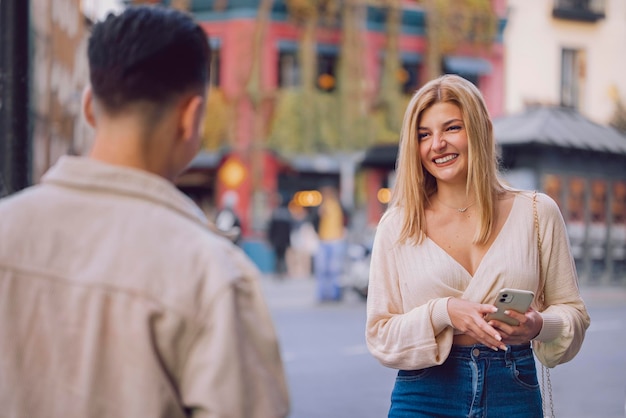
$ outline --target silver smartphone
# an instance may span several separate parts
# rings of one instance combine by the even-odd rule
[[[497,312],[487,315],[486,320],[488,321],[492,319],[498,320],[513,326],[519,325],[518,321],[504,314],[504,311],[509,310],[513,310],[524,314],[529,308],[534,298],[534,293],[531,291],[505,288],[505,289],[500,290],[494,304],[498,308]]]

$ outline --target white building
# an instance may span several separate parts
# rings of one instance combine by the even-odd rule
[[[617,99],[626,103],[626,7],[625,0],[508,0],[508,21],[504,34],[506,51],[505,98],[505,109],[508,114],[521,112],[527,104],[537,104],[564,105],[573,107],[597,123],[608,124],[614,115]]]

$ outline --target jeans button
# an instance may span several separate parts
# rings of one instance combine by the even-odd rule
[[[478,357],[480,353],[480,350],[478,348],[474,348],[472,351],[472,353],[474,357]]]

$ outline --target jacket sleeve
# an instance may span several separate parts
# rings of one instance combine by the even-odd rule
[[[288,391],[275,330],[260,287],[257,270],[241,251],[233,247],[233,255],[241,268],[241,274],[214,296],[207,314],[207,326],[201,327],[191,347],[184,367],[181,389],[181,397],[194,418],[285,418],[289,411]]]
[[[544,298],[542,314],[544,326],[533,342],[533,348],[539,360],[547,367],[553,367],[571,360],[579,351],[583,342],[586,330],[590,324],[590,319],[584,303],[579,293],[578,280],[575,264],[571,252],[566,227],[558,207],[554,201],[545,194],[539,194],[537,203],[540,229],[542,241],[541,252],[544,284],[543,291]]]
[[[447,309],[448,298],[436,298],[428,300],[425,304],[407,309],[403,307],[403,299],[400,287],[397,254],[394,248],[397,244],[392,226],[383,217],[376,234],[372,254],[367,304],[366,341],[370,353],[387,367],[409,370],[415,370],[442,364],[448,356],[452,345],[453,331]]]

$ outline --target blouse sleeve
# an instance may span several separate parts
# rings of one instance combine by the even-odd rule
[[[584,303],[580,295],[578,285],[578,279],[565,225],[559,209],[555,202],[545,194],[538,194],[537,206],[542,243],[541,252],[544,283],[543,291],[544,297],[543,310],[541,314],[543,318],[543,328],[533,342],[534,351],[541,362],[548,367],[553,367],[571,360],[580,350],[586,331],[590,324],[590,319]]]
[[[369,351],[385,366],[398,369],[415,370],[442,364],[449,354],[453,338],[453,331],[447,309],[448,297],[430,299],[424,304],[405,311],[399,281],[397,253],[394,249],[397,244],[397,233],[384,217],[378,227],[372,251],[367,306],[366,340]]]

